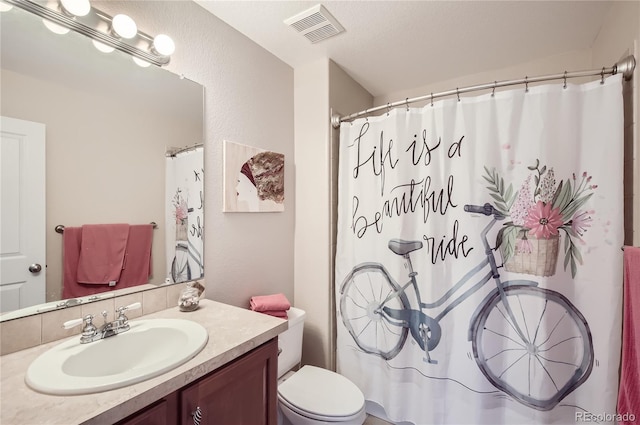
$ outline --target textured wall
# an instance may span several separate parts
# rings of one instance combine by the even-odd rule
[[[248,307],[249,298],[253,295],[282,292],[292,300],[293,294],[294,176],[293,171],[293,69],[192,1],[118,1],[96,2],[95,6],[110,14],[126,13],[136,20],[140,29],[149,34],[167,33],[176,42],[176,52],[167,68],[205,86],[205,271],[208,298],[234,305]],[[280,213],[222,213],[223,163],[222,151],[223,139],[285,154],[285,211]]]

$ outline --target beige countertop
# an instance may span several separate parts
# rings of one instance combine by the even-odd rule
[[[42,394],[30,389],[25,382],[26,371],[31,362],[48,349],[68,339],[53,342],[6,355],[0,357],[0,421],[1,425],[82,424],[112,424],[194,381],[269,340],[287,329],[287,322],[281,319],[209,300],[201,300],[199,309],[188,313],[182,312],[176,307],[140,317],[139,319],[166,318],[176,318],[197,321],[209,331],[209,338],[205,347],[197,356],[180,366],[160,376],[129,386],[105,392],[75,396],[57,396]],[[80,339],[78,335],[70,338]]]

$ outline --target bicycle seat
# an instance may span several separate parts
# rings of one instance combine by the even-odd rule
[[[422,248],[424,244],[420,241],[406,241],[399,239],[391,239],[388,244],[389,249],[396,254],[401,255],[405,255],[409,253]]]

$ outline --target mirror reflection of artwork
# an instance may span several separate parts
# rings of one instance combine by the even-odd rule
[[[284,155],[282,154],[236,143],[225,141],[224,146],[224,195],[223,212],[273,212],[284,211]]]

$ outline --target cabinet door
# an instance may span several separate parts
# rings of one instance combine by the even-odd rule
[[[276,409],[277,397],[277,337],[266,343],[188,387],[182,390],[180,395],[181,403],[180,421],[182,425],[194,425],[193,413],[199,408],[201,415],[200,425],[276,425],[277,417]]]
[[[177,400],[175,396],[170,395],[167,399],[163,399],[153,405],[138,412],[121,421],[116,425],[172,425],[176,424],[176,414]]]

